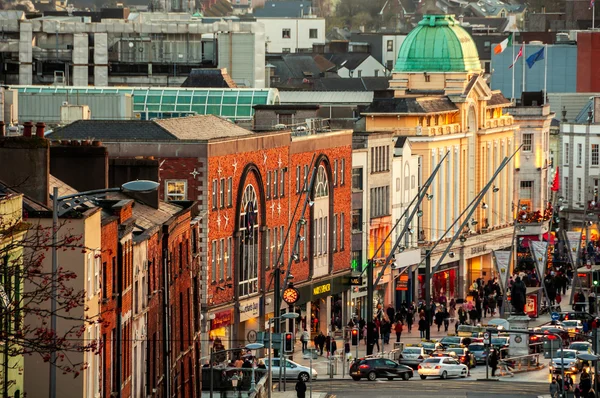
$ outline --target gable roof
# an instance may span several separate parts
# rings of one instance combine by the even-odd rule
[[[156,120],[154,122],[180,140],[207,140],[220,138],[237,137],[245,136],[253,134],[252,132],[236,125],[224,119],[211,115],[198,115],[186,117]]]
[[[376,99],[368,106],[361,111],[361,114],[379,113],[408,114],[446,113],[458,111],[457,106],[446,97],[403,97],[399,98],[394,98]]]
[[[176,140],[176,137],[157,124],[153,121],[123,120],[78,120],[68,125],[57,128],[45,137],[52,140],[69,139],[82,140],[80,139],[91,139],[117,141],[144,141],[148,140],[163,141]]]
[[[281,82],[285,82],[291,79],[318,78],[323,70],[321,69],[329,66],[333,67],[336,66],[319,56],[314,56],[310,54],[284,54],[280,55],[267,57],[267,62],[275,67],[275,73],[279,78]],[[315,58],[319,60],[318,64]]]
[[[323,54],[322,56],[326,59],[334,64],[339,68],[343,67],[352,70],[356,69],[359,66],[368,58],[372,55],[368,53],[353,53],[345,53]]]
[[[68,139],[80,140],[85,139],[94,139],[104,141],[121,141],[125,142],[138,141],[166,141],[189,140],[203,141],[220,138],[237,137],[254,134],[250,131],[242,128],[226,120],[213,115],[197,115],[188,117],[143,121],[130,120],[124,121],[102,120],[81,120],[59,128],[45,137],[53,140]]]
[[[312,14],[312,2],[304,0],[296,1],[298,0],[289,0],[287,1],[267,1],[262,8],[254,8],[253,15],[257,18],[299,18],[303,16]]]
[[[235,88],[238,87],[228,74],[226,68],[214,69],[208,69],[194,68],[180,87],[196,87],[219,88]]]

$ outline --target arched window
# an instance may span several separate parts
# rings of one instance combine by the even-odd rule
[[[327,175],[324,166],[320,165],[317,174],[315,193],[315,198],[327,197],[329,193]]]
[[[328,176],[324,165],[320,165],[317,172],[315,187],[313,217],[313,253],[314,261],[313,276],[319,276],[326,275],[329,271],[328,255],[329,247],[329,241],[328,237],[329,233],[329,185]],[[337,228],[334,224],[333,228]]]
[[[258,260],[259,248],[259,240],[258,233],[259,217],[256,191],[252,185],[247,185],[244,192],[240,208],[239,223],[240,238],[239,241],[239,259],[238,282],[239,296],[242,297],[258,292],[258,270],[259,264]]]

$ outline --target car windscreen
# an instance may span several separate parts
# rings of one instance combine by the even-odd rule
[[[491,340],[491,344],[494,345],[503,345],[508,343],[508,339],[504,338],[492,338]]]
[[[458,344],[460,341],[460,337],[445,337],[443,338],[442,338],[441,342],[445,344]]]
[[[405,354],[420,354],[421,352],[421,348],[413,347],[407,347],[403,349],[402,353]]]
[[[568,359],[576,359],[576,354],[578,354],[574,351],[564,351],[562,355],[563,358]],[[557,350],[554,354],[553,352],[552,358],[556,359],[560,359],[561,357],[561,350]]]
[[[571,349],[579,351],[587,351],[589,347],[589,345],[584,343],[572,343],[569,347],[569,349]]]
[[[474,351],[484,351],[485,349],[484,345],[470,345],[469,348],[469,350]]]
[[[424,359],[423,363],[439,363],[440,361],[440,359],[438,358],[430,358],[425,360]]]

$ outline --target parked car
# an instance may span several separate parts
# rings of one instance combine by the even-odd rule
[[[577,373],[583,369],[583,362],[577,358],[578,351],[571,349],[560,349],[553,353],[552,358],[549,365],[549,371],[551,374],[556,373],[561,373],[562,370],[565,373]]]
[[[401,353],[401,357],[399,361],[401,364],[410,366],[415,367],[419,365],[424,359],[429,358],[429,354],[425,353],[425,348],[421,346],[405,346]]]
[[[429,358],[423,361],[418,367],[418,373],[421,379],[425,379],[428,377],[440,377],[441,379],[445,379],[451,376],[466,377],[468,373],[468,369],[466,365],[460,364],[456,359],[448,357],[436,357],[434,358]]]
[[[317,371],[314,368],[310,369],[309,367],[303,366],[288,359],[284,359],[286,365],[285,370],[285,375],[286,379],[293,379],[302,380],[306,382],[310,380],[311,369],[312,371],[312,380],[317,379],[318,375]],[[278,377],[280,369],[281,359],[279,358],[272,358],[272,370],[267,358],[263,359],[266,367],[272,371],[272,377]],[[283,367],[281,369],[281,374],[283,378],[284,372]]]
[[[349,372],[351,377],[356,381],[366,378],[372,382],[378,378],[386,378],[391,381],[395,378],[400,378],[404,380],[408,380],[413,377],[413,369],[405,365],[400,364],[392,360],[383,358],[364,358],[360,359],[357,359],[351,364]]]
[[[477,364],[486,363],[487,353],[487,351],[485,345],[481,343],[473,343],[469,345],[469,349],[474,356]]]

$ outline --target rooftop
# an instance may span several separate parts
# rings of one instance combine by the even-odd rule
[[[88,139],[106,141],[174,141],[181,140],[202,141],[223,138],[239,137],[253,134],[253,133],[226,120],[212,115],[199,115],[186,117],[146,121],[84,120],[80,120],[56,129],[45,137],[53,140],[68,139],[84,140]]]
[[[417,27],[412,30],[401,45],[393,72],[472,72],[482,70],[477,49],[471,36],[452,15],[429,14],[423,16]]]
[[[440,113],[456,112],[458,109],[454,103],[448,98],[443,96],[437,97],[427,96],[429,97],[406,97],[379,99],[375,99],[372,103],[361,111],[361,114],[383,113],[402,114],[417,114]]]
[[[253,14],[256,18],[300,18],[306,15],[312,15],[312,2],[305,0],[288,0],[286,1],[266,1],[263,7],[254,9]]]

